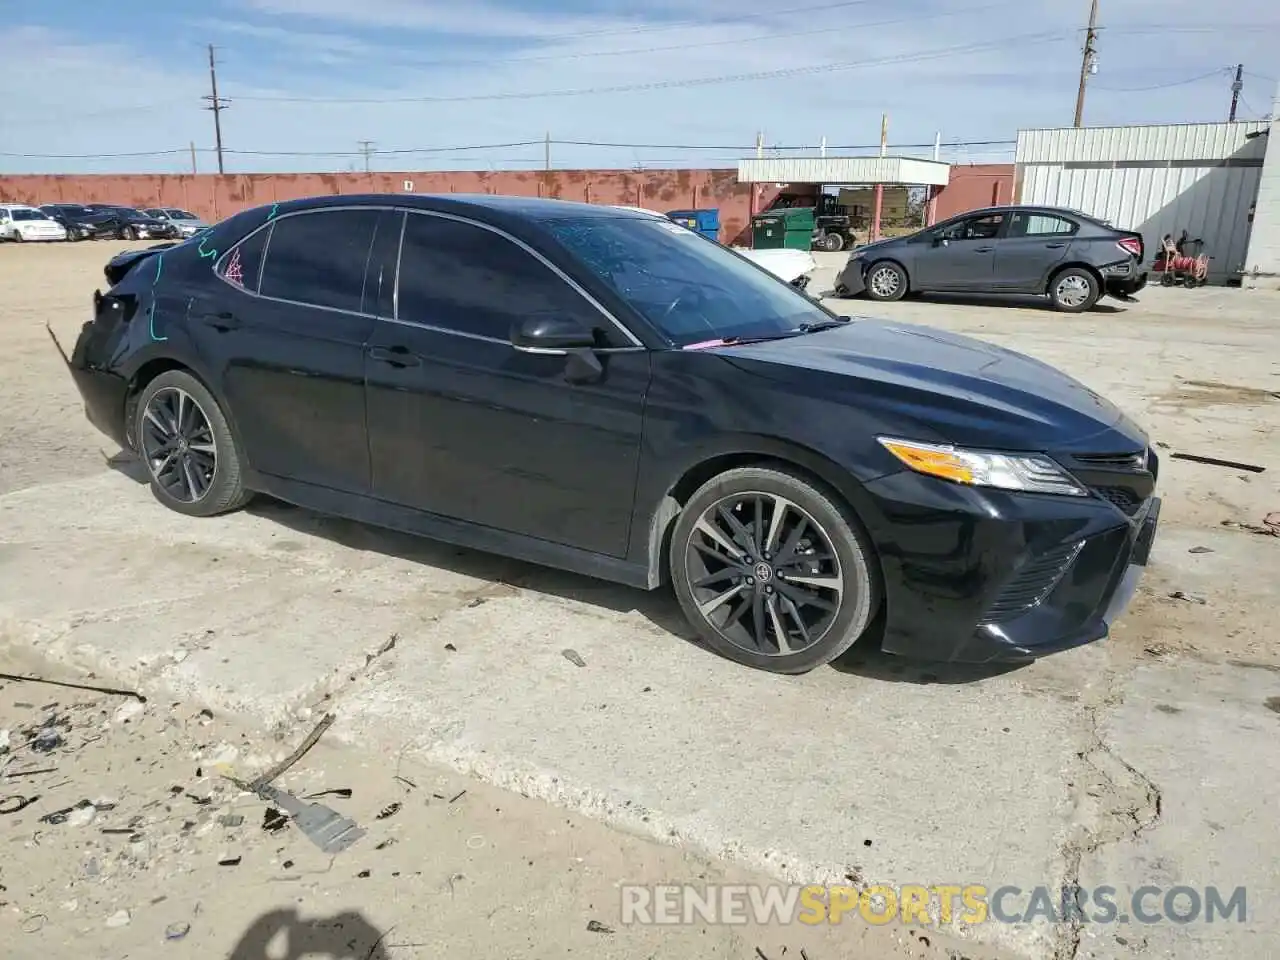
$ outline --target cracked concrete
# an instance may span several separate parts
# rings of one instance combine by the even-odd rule
[[[873,312],[982,336],[1059,365],[1120,403],[1168,447],[1268,464],[1268,473],[1249,475],[1164,458],[1164,522],[1142,592],[1109,641],[1009,672],[934,667],[860,653],[804,678],[780,678],[736,668],[691,646],[670,599],[335,521],[269,502],[204,523],[166,512],[117,465],[109,471],[41,325],[48,318],[60,336],[73,335],[105,254],[72,250],[6,250],[19,258],[89,258],[52,284],[37,270],[0,265],[15,311],[0,332],[0,376],[8,401],[0,410],[0,643],[202,701],[267,728],[330,707],[340,716],[333,733],[408,762],[432,761],[675,846],[702,851],[787,879],[914,883],[1115,886],[1248,886],[1250,912],[1245,924],[990,924],[965,932],[1039,958],[1260,957],[1280,950],[1280,923],[1258,908],[1280,892],[1267,799],[1275,794],[1280,664],[1276,643],[1276,539],[1241,531],[1278,506],[1275,402],[1256,396],[1224,406],[1218,393],[1183,389],[1190,380],[1268,391],[1276,385],[1276,296],[1218,290],[1144,292],[1142,305],[1068,319],[1036,309],[977,303],[909,302],[875,307]],[[23,439],[35,421],[50,425],[37,446]],[[1177,591],[1206,599],[1205,605],[1169,599]],[[569,646],[587,665],[579,668],[560,653]]]

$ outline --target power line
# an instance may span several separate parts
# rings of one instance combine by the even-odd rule
[[[280,151],[224,149],[225,153],[243,156],[258,156],[312,158],[333,158],[422,154],[447,154],[541,146],[548,142],[545,137],[529,140],[500,143],[408,148],[331,151]],[[742,155],[755,153],[755,145],[632,143],[550,139],[552,145],[638,150],[642,149],[735,152]],[[97,154],[60,154],[0,153],[0,157],[22,159],[106,159],[166,156],[187,153],[191,147],[164,150]],[[943,141],[942,149],[965,147],[1010,146],[1017,142],[1013,139],[989,140]],[[879,150],[879,142],[872,144],[827,145],[828,150]],[[931,149],[936,145],[931,142],[890,144],[889,150]],[[817,145],[780,146],[767,147],[770,152],[818,151]],[[197,153],[216,153],[216,148],[195,148]]]
[[[243,101],[330,104],[445,103],[517,100],[568,97],[693,87],[794,77],[880,66],[942,59],[1001,48],[1011,44],[1033,45],[1060,41],[1069,37],[1069,32],[1042,32],[874,59],[838,62],[747,73],[608,86],[547,91],[465,95],[445,97],[422,96],[418,97],[328,98],[262,96],[246,96],[236,98]]]
[[[1234,68],[1225,66],[1209,72],[1191,77],[1158,84],[1135,87],[1096,87],[1099,89],[1114,92],[1145,92],[1187,85],[1204,81],[1211,78],[1219,78],[1228,74]]]

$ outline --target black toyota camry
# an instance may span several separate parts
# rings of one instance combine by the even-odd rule
[[[312,509],[653,590],[670,581],[685,613],[708,647],[749,666],[796,674],[833,660],[862,636],[890,652],[938,660],[1023,660],[1100,639],[1131,597],[1155,534],[1157,458],[1144,432],[1098,394],[1042,363],[987,343],[920,326],[842,318],[727,248],[651,216],[612,207],[510,197],[370,195],[307,199],[247,210],[183,243],[146,251],[114,266],[68,361],[92,423],[145,462],[157,500],[176,511],[202,518],[236,509],[257,491]]]

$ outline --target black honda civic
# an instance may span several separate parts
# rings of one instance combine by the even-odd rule
[[[669,584],[704,644],[743,665],[798,674],[831,661],[860,639],[896,654],[955,661],[1026,660],[1101,639],[1132,596],[1151,547],[1159,514],[1157,458],[1144,432],[1104,398],[1045,364],[987,343],[924,327],[840,316],[723,246],[657,217],[618,208],[514,197],[371,195],[305,199],[245,210],[192,239],[116,261],[67,362],[93,424],[144,462],[157,500],[194,518],[223,514],[261,493],[319,511],[651,590]]]

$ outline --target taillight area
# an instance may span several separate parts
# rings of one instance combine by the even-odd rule
[[[1117,245],[1128,253],[1141,260],[1144,252],[1144,248],[1142,239],[1138,237],[1124,237],[1117,241]]]

